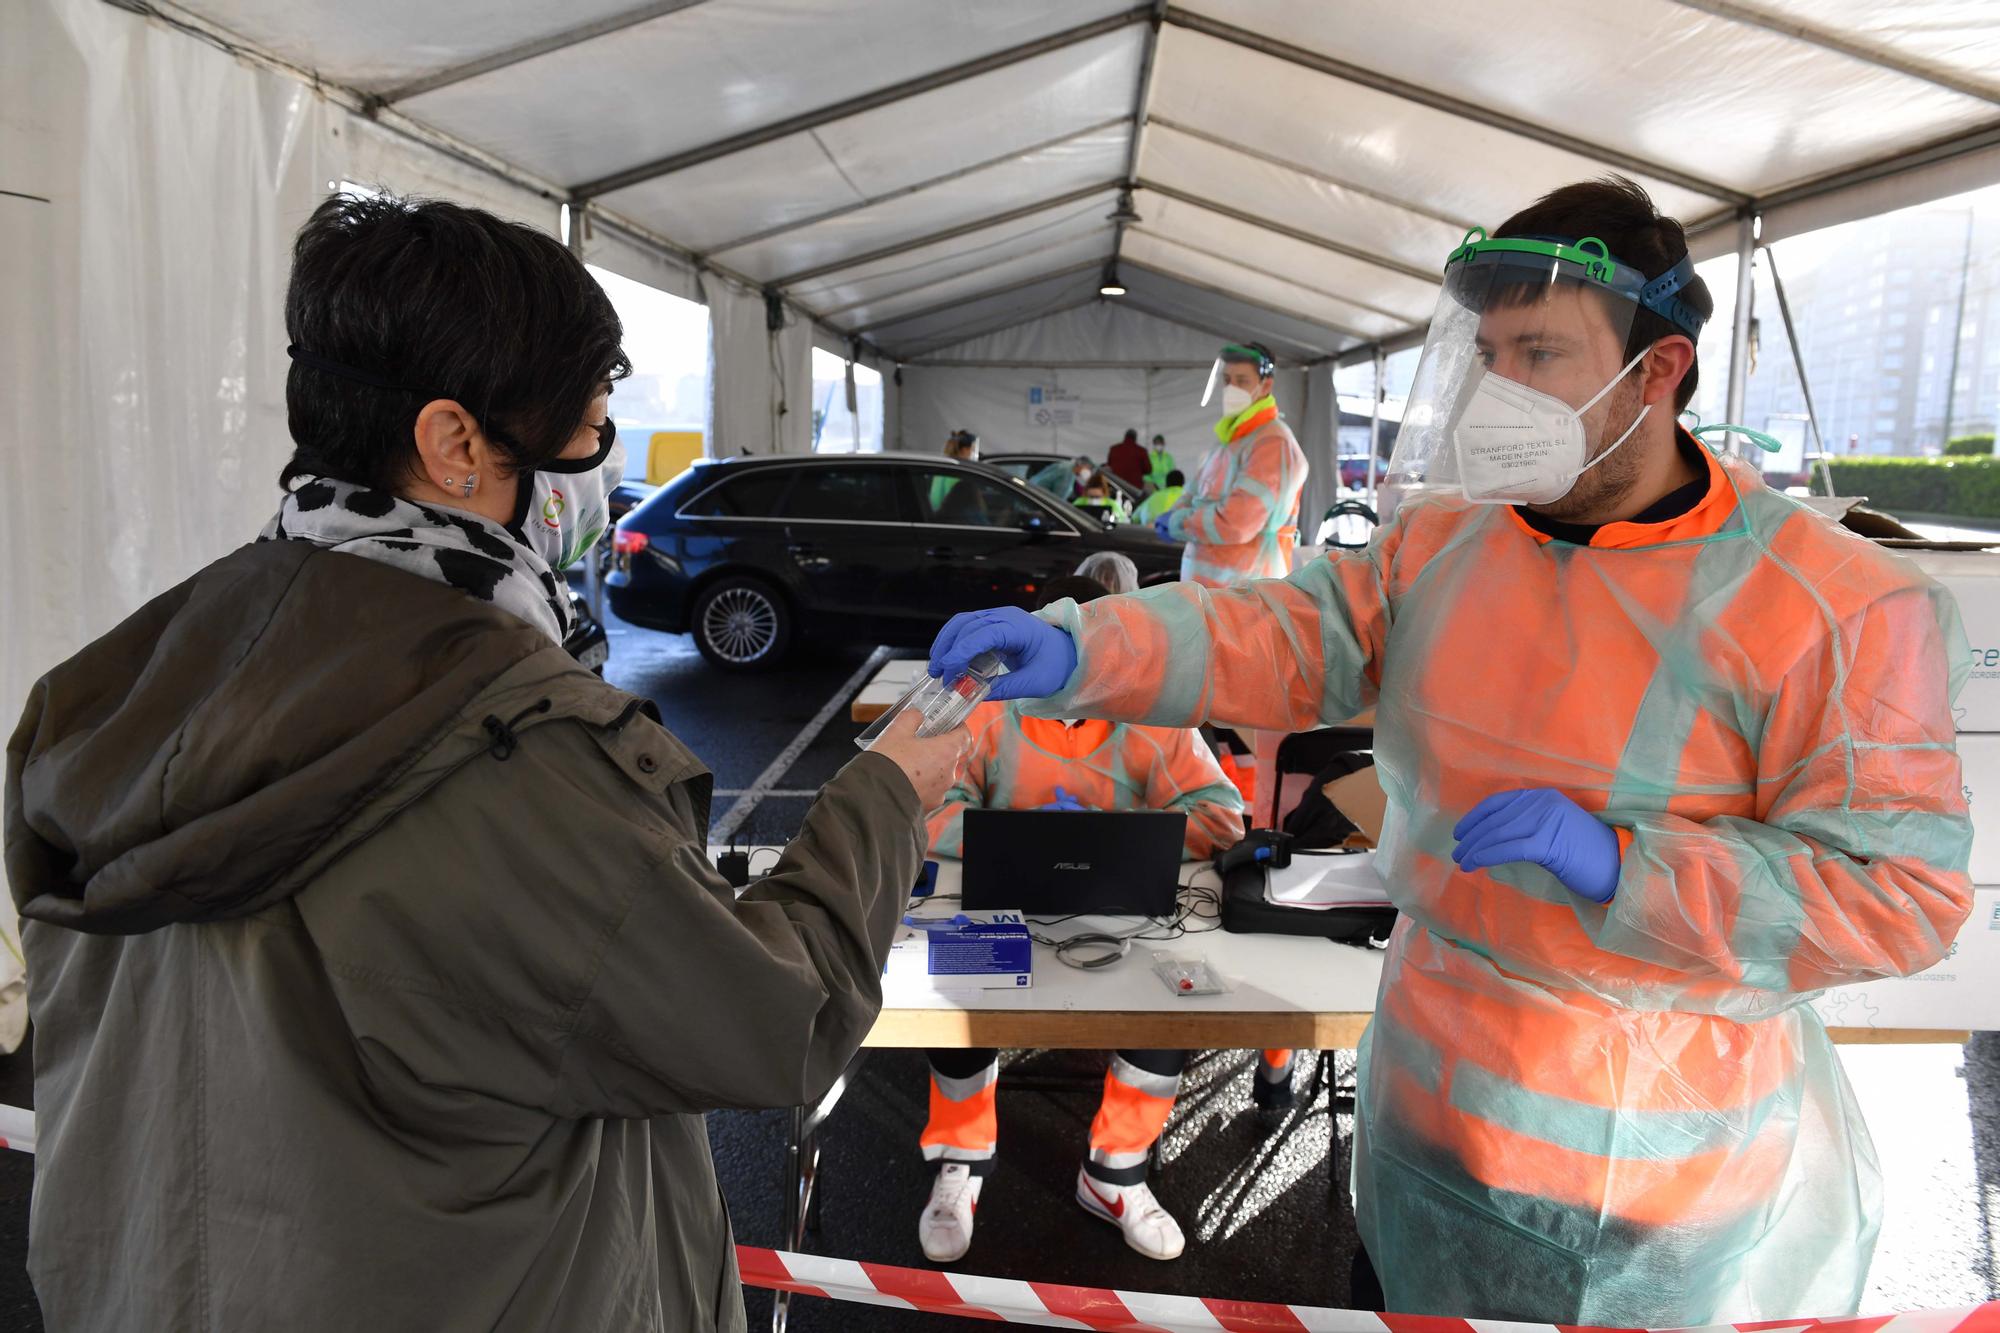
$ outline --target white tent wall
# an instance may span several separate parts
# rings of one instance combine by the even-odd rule
[[[679,298],[697,302],[702,302],[701,286],[692,267],[649,246],[636,242],[592,216],[586,216],[583,226],[582,253],[585,262]]]
[[[8,425],[0,460],[0,555],[6,573],[5,634],[0,636],[0,700],[18,709],[40,675],[158,594],[255,535],[275,510],[277,473],[290,454],[283,393],[287,364],[281,310],[292,234],[345,169],[339,113],[299,84],[94,0],[28,0],[7,6],[0,46],[0,156],[9,195],[0,200],[0,406]],[[25,1016],[10,899],[0,898],[9,949],[0,952],[0,1047],[18,1044]]]
[[[1088,456],[1102,463],[1126,429],[1137,429],[1143,441],[1160,432],[1189,480],[1217,445],[1213,428],[1219,414],[1216,404],[1199,405],[1210,367],[1198,366],[1075,369],[1059,365],[1028,367],[905,365],[904,372],[901,449],[940,451],[947,434],[961,428],[976,432],[985,453],[1028,452]],[[1038,386],[1077,396],[1074,424],[1036,427],[1029,424],[1029,389]],[[1294,431],[1300,430],[1309,406],[1305,370],[1281,369],[1275,379],[1274,396]],[[1324,449],[1304,445],[1315,468],[1332,465],[1330,429]]]
[[[1337,409],[1331,364],[1321,363],[1299,371],[1304,406],[1301,415],[1291,423],[1307,458],[1309,469],[1299,508],[1300,541],[1306,544],[1314,544],[1322,517],[1339,496],[1339,477],[1337,439]]]
[[[790,310],[784,328],[770,331],[764,295],[709,273],[701,280],[711,313],[711,403],[705,447],[709,457],[729,457],[747,453],[805,453],[811,451],[811,372],[812,326]]]
[[[485,210],[560,237],[560,202],[522,187],[469,164],[455,160],[370,121],[323,104],[321,114],[328,124],[327,133],[341,152],[341,176],[355,184],[401,196],[438,198]],[[259,71],[261,76],[288,80]]]

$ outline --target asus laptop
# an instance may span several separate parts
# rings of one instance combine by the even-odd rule
[[[1086,812],[969,809],[964,813],[962,901],[966,910],[1017,910],[1032,916],[1061,916],[1075,914],[1167,916],[1175,912],[1187,816],[1180,811]]]

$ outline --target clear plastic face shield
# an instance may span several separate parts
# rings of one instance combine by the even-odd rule
[[[1694,277],[1686,260],[1655,281],[1611,257],[1600,240],[1488,239],[1476,229],[1450,258],[1386,480],[1396,501],[1422,494],[1453,494],[1479,503],[1548,505],[1567,495],[1581,475],[1625,443],[1652,408],[1640,405],[1635,370],[1649,349],[1626,355],[1633,322],[1643,305],[1697,337],[1701,320],[1674,295]]]
[[[1252,345],[1229,344],[1224,346],[1213,365],[1200,402],[1201,407],[1209,407],[1218,394],[1225,395],[1221,405],[1226,414],[1232,414],[1248,404],[1232,408],[1228,405],[1231,398],[1228,369],[1231,364],[1241,365],[1253,371],[1257,380],[1269,379],[1274,373],[1275,364],[1267,349]],[[1253,390],[1249,396],[1254,400],[1255,394]]]

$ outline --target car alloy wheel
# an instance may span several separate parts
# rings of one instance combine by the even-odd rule
[[[703,611],[702,634],[717,656],[730,663],[746,665],[757,661],[771,651],[779,632],[779,610],[765,593],[755,588],[739,585],[724,590],[709,600]]]

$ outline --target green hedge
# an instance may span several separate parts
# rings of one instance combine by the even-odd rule
[[[1895,513],[1919,513],[2000,519],[2000,457],[1939,458],[1834,458],[1828,460],[1837,493],[1846,496],[1867,496],[1873,507]]]
[[[1943,452],[1948,456],[1992,456],[1995,452],[1995,434],[1989,433],[1956,437],[1947,442]]]

